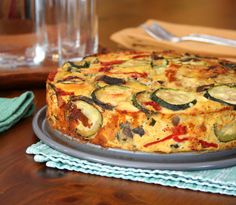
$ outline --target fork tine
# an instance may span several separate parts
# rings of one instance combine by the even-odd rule
[[[155,39],[159,40],[162,39],[163,39],[163,37],[158,35],[159,34],[155,32],[155,29],[153,32],[153,29],[145,24],[142,24],[141,26],[147,34],[148,34]]]
[[[156,23],[152,23],[150,26],[145,24],[141,25],[141,26],[144,30],[146,32],[155,39],[161,40],[160,39],[176,43],[183,41],[194,41],[208,43],[214,44],[227,46],[236,47],[236,41],[232,39],[228,39],[220,37],[207,35],[205,34],[190,34],[179,37],[172,34],[163,28],[158,24]]]
[[[155,22],[153,24],[152,22],[151,28],[152,26],[153,30],[155,30],[166,39],[170,40],[171,38],[175,37],[177,36],[175,36],[169,32],[165,29]]]
[[[166,40],[170,40],[171,37],[165,34],[167,33],[163,32],[163,30],[154,24],[151,24],[153,25],[149,25],[151,26],[149,27],[155,35],[157,35],[162,39]]]

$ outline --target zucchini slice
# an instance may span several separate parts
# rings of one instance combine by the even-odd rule
[[[221,64],[224,68],[236,70],[236,63],[233,63],[229,61],[224,60],[220,62],[220,66]]]
[[[208,64],[208,63],[197,56],[193,55],[185,55],[180,58],[175,58],[171,59],[173,63],[184,65],[191,65],[195,66],[193,65],[200,66],[207,66]]]
[[[75,96],[74,95],[70,97],[70,101],[74,102],[75,101],[81,100],[87,103],[92,105],[94,103],[92,99],[86,96],[81,95]]]
[[[57,81],[57,83],[68,84],[75,84],[78,83],[76,84],[84,82],[85,80],[80,77],[76,76],[68,76],[63,79]]]
[[[62,70],[65,70],[69,72],[80,72],[80,69],[87,68],[91,67],[90,66],[90,62],[86,61],[76,62],[71,62],[69,61],[65,63],[62,68],[64,69]]]
[[[164,107],[168,109],[176,111],[179,110],[183,110],[189,108],[198,102],[197,101],[195,98],[194,94],[193,94],[190,92],[183,91],[181,90],[166,88],[159,88],[151,94],[151,99],[159,104]]]
[[[96,108],[92,105],[82,100],[77,100],[79,101],[72,102],[72,109],[71,109],[69,114],[71,119],[75,120],[77,124],[76,128],[76,132],[81,136],[85,138],[90,138],[94,136],[100,128],[102,126],[103,120],[101,113],[99,112],[97,108]]]
[[[127,102],[131,95],[131,89],[125,86],[112,85],[108,85],[103,87],[95,89],[92,93],[91,95],[94,102],[101,107],[105,109],[111,110],[122,102]]]
[[[157,109],[155,109],[155,106],[152,106],[152,103],[156,103],[150,99],[150,95],[152,94],[146,91],[142,91],[140,92],[139,92],[133,95],[132,100],[134,106],[136,107],[141,111],[147,114],[153,114],[157,112]]]
[[[236,85],[221,85],[208,89],[204,95],[205,98],[218,102],[232,106],[236,107]]]
[[[104,76],[101,76],[98,80],[102,81],[110,85],[120,85],[125,83],[125,80],[121,78],[117,78],[108,76],[106,75],[102,75]]]
[[[234,140],[236,140],[236,121],[234,121],[230,123],[223,126],[217,125],[219,124],[214,124],[214,132],[216,136],[220,142],[228,142]]]

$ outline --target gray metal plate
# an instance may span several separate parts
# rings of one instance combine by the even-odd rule
[[[100,163],[105,164],[146,169],[157,169],[180,170],[199,170],[221,168],[227,167],[231,166],[236,165],[236,149],[227,150],[215,152],[187,153],[164,154],[160,153],[156,153],[134,152],[125,150],[109,148],[104,148],[100,146],[89,143],[82,143],[78,141],[51,128],[47,122],[46,117],[46,105],[34,116],[33,123],[33,129],[38,138],[51,147],[66,154],[82,159]]]

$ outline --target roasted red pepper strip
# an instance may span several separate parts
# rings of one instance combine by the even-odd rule
[[[132,56],[132,59],[142,58],[145,57],[149,57],[151,55],[147,54],[142,54],[138,55]]]
[[[189,140],[189,138],[188,137],[180,138],[179,139],[179,135],[174,135],[173,138],[174,141],[179,142],[183,142]]]
[[[159,104],[153,101],[149,101],[151,102],[144,102],[144,105],[149,105],[153,107],[154,109],[158,111],[162,109],[161,108]]]
[[[124,62],[124,60],[113,60],[115,61],[101,62],[100,62],[102,66],[108,66],[118,64],[120,64]]]
[[[182,125],[178,125],[176,126],[171,129],[174,135],[182,135],[187,133],[187,127]]]
[[[77,121],[78,119],[81,123],[82,121],[83,126],[84,126],[89,128],[93,125],[89,123],[89,118],[88,120],[87,116],[84,115],[81,110],[76,108],[77,107],[72,107],[70,110],[70,116],[72,119]]]
[[[174,127],[173,128],[163,129],[166,131],[168,131],[170,129],[172,129],[171,130],[173,134],[170,135],[160,140],[155,141],[145,144],[144,147],[147,147],[167,140],[172,139],[177,142],[181,142],[189,140],[189,137],[179,138],[180,135],[183,135],[187,133],[187,127],[182,125],[178,125]],[[199,142],[203,148],[213,147],[216,148],[218,147],[218,145],[214,143],[207,142],[203,140],[199,140]]]
[[[176,72],[178,71],[174,70],[168,69],[170,70],[166,70],[165,75],[170,83],[171,82],[172,82],[176,80]]]
[[[160,140],[155,141],[145,144],[144,147],[147,147],[158,143],[161,142],[171,139],[172,139],[178,142],[185,141],[189,138],[185,138],[181,139],[177,137],[179,137],[179,135],[183,135],[187,133],[187,127],[182,125],[178,125],[176,126],[172,128],[171,127],[172,134]]]
[[[199,140],[199,142],[203,148],[213,147],[216,148],[218,147],[218,145],[214,143],[210,143],[203,140]]]
[[[106,72],[110,71],[113,67],[111,66],[103,66],[105,67],[101,67],[99,70],[99,72]]]
[[[145,72],[141,73],[135,72],[128,72],[123,74],[131,74],[132,79],[133,78],[137,78],[142,77],[140,78],[145,78],[149,75]]]
[[[161,142],[171,139],[173,136],[174,135],[170,135],[160,140],[155,141],[145,144],[144,147],[149,147],[150,146],[158,143]]]
[[[176,75],[179,65],[172,65],[168,67],[169,68],[165,70],[165,75],[167,78],[169,82],[177,81],[176,80]]]

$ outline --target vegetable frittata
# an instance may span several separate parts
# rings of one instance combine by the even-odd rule
[[[86,57],[80,62],[68,62],[56,71],[49,74],[47,82],[47,119],[51,127],[78,140],[78,144],[87,142],[110,148],[117,148],[135,151],[170,153],[179,152],[206,151],[222,150],[236,147],[236,63],[212,57],[206,57],[185,53],[178,53],[173,51],[151,52],[124,51],[115,53],[99,54]]]

